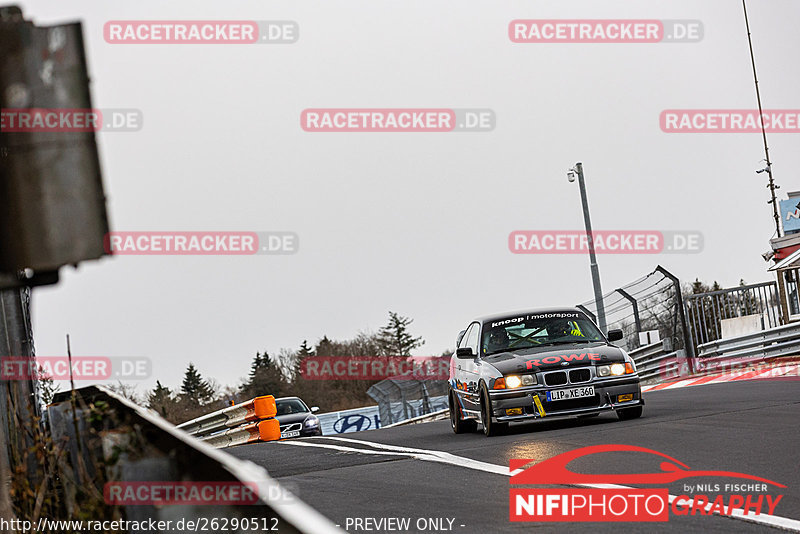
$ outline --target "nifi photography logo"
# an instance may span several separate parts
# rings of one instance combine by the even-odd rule
[[[678,460],[660,452],[637,446],[612,444],[585,447],[570,451],[531,465],[536,460],[526,459],[511,459],[510,522],[668,522],[671,516],[708,516],[713,515],[750,517],[765,514],[772,515],[784,495],[768,493],[771,488],[786,488],[783,484],[756,476],[730,471],[694,470]],[[661,460],[659,472],[614,474],[582,474],[566,469],[569,462],[595,454],[620,452],[651,454]],[[694,478],[695,484],[683,484],[678,496],[670,495],[669,484]],[[582,487],[558,488],[530,488],[513,486],[565,485]],[[640,488],[630,485],[654,485],[662,487]]]

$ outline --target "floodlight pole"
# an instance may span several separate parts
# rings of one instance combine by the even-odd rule
[[[577,175],[579,186],[586,232],[587,236],[590,260],[590,266],[597,312],[598,326],[605,335],[607,332],[606,320],[598,264],[597,264],[590,217],[582,164],[583,163],[577,162],[574,170]]]

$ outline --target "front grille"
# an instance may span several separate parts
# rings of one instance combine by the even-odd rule
[[[293,423],[289,424],[280,426],[280,431],[283,432],[301,430],[302,428],[302,423]]]
[[[561,371],[562,372],[556,372],[545,374],[544,379],[546,385],[551,386],[555,386],[562,385],[567,383],[567,376],[565,372]]]
[[[582,369],[577,369],[569,371],[569,379],[571,383],[588,382],[591,378],[590,372],[588,368],[584,368]]]

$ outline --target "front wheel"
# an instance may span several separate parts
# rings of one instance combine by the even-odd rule
[[[643,410],[643,406],[632,407],[634,408],[618,409],[617,414],[619,420],[628,420],[638,418],[642,415]]]
[[[449,411],[451,426],[454,433],[459,434],[471,432],[475,431],[477,427],[476,421],[469,419],[462,419],[463,413],[460,408],[460,404],[456,398],[455,393],[451,392],[449,396]]]
[[[493,422],[491,416],[491,400],[489,396],[488,391],[484,385],[481,390],[481,419],[484,435],[489,437],[498,435],[504,432],[508,427],[508,423]]]

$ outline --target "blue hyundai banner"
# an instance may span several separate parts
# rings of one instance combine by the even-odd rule
[[[787,234],[800,231],[800,196],[786,200],[781,200],[779,203],[784,232]]]

